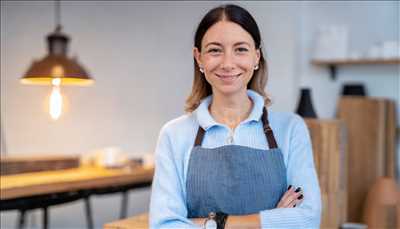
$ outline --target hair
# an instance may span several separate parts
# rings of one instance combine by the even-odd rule
[[[194,46],[201,52],[201,44],[204,36],[208,29],[219,21],[228,21],[233,22],[239,25],[251,35],[255,43],[255,47],[260,51],[259,69],[255,70],[253,75],[247,86],[247,88],[255,91],[264,97],[265,104],[266,106],[270,105],[271,101],[269,97],[264,90],[268,79],[267,70],[267,64],[264,57],[261,46],[261,38],[259,29],[255,20],[247,10],[239,6],[231,4],[222,5],[212,9],[205,15],[199,24],[195,33],[194,42]],[[194,59],[194,79],[191,93],[186,100],[185,109],[186,112],[192,112],[198,107],[202,99],[212,94],[212,88],[200,71],[200,70],[195,58]]]

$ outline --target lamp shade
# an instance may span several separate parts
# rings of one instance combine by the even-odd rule
[[[38,61],[34,61],[20,81],[24,84],[52,85],[53,79],[57,78],[60,79],[60,84],[69,85],[88,85],[93,83],[94,81],[87,72],[78,62],[76,58],[68,58],[67,53],[69,38],[65,34],[61,33],[61,26],[58,26],[54,32],[47,36],[48,48],[48,55]]]

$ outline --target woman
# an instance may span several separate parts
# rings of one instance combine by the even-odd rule
[[[245,9],[235,5],[223,5],[209,11],[201,21],[196,32],[193,52],[195,61],[194,81],[192,91],[186,103],[187,114],[169,122],[162,128],[156,149],[156,164],[150,206],[150,224],[152,228],[198,228],[204,225],[219,228],[234,226],[238,222],[252,222],[256,227],[271,228],[312,228],[319,227],[321,210],[320,191],[313,160],[309,134],[304,122],[298,115],[287,113],[276,113],[264,108],[270,104],[270,100],[264,91],[267,79],[267,67],[261,48],[260,32],[254,19]]]

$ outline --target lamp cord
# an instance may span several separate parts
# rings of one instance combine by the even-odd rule
[[[56,30],[60,30],[61,28],[61,17],[60,4],[60,0],[56,0],[55,3],[55,26]]]

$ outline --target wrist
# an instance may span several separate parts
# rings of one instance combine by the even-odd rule
[[[221,212],[210,212],[204,223],[203,227],[207,229],[223,229],[225,228],[225,224],[227,220],[228,216],[229,215]]]
[[[226,222],[225,227],[225,229],[235,229],[242,228],[257,229],[261,228],[260,214],[252,214],[250,215],[236,215],[238,216],[233,215],[229,216],[229,217]]]
[[[216,213],[217,229],[224,229],[228,218],[228,214],[222,212],[218,212]]]

